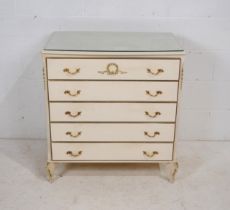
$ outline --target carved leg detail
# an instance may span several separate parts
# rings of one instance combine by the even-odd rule
[[[49,182],[51,182],[55,179],[54,178],[55,164],[51,162],[47,162],[46,171],[47,169],[47,177]]]
[[[174,182],[176,173],[177,173],[179,165],[178,166],[178,162],[172,162],[170,163],[161,163],[159,164],[160,168],[160,172],[163,177],[167,178],[168,181],[173,182]]]

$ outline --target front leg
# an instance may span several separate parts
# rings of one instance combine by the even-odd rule
[[[55,164],[52,162],[47,162],[46,168],[47,172],[47,177],[49,182],[53,182],[54,178]]]
[[[165,163],[161,162],[163,163],[159,163],[160,168],[160,172],[163,177],[167,178],[168,181],[173,182],[174,182],[176,173],[177,173],[179,165],[178,166],[178,162],[169,162]]]

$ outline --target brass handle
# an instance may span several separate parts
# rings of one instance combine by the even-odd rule
[[[146,90],[146,94],[152,97],[157,97],[159,95],[163,94],[163,92],[158,90],[158,91],[155,92],[155,94],[152,94],[150,91]]]
[[[144,131],[144,135],[152,138],[157,137],[155,136],[160,135],[160,132],[156,131],[156,133],[155,131],[153,135],[150,134],[146,131]]]
[[[159,152],[158,151],[146,152],[148,151],[143,151],[143,154],[148,157],[154,157],[154,156],[159,154]]]
[[[66,154],[72,156],[73,157],[77,157],[81,155],[82,153],[81,149],[80,151],[79,151],[75,153],[74,153],[71,151],[67,151]]]
[[[164,72],[164,70],[162,69],[157,69],[157,71],[155,71],[155,72],[148,68],[147,67],[147,72],[155,76],[159,75],[159,74]]]
[[[71,137],[76,138],[81,135],[81,132],[77,132],[77,134],[72,134],[72,132],[68,131],[67,130],[66,135],[69,135]]]
[[[162,114],[159,112],[155,112],[154,115],[151,115],[149,112],[145,111],[145,115],[146,115],[152,118],[156,118],[159,114],[160,115]]]
[[[65,90],[64,93],[65,94],[71,96],[78,96],[81,92],[81,90],[78,90],[74,92],[74,93],[69,90]]]
[[[115,63],[109,63],[107,66],[105,71],[99,71],[97,72],[101,74],[116,75],[120,73],[122,74],[126,73],[128,73],[120,70],[119,69],[119,68],[117,64]]]
[[[76,114],[72,114],[70,111],[66,111],[65,114],[66,115],[70,116],[71,117],[75,117],[73,118],[80,116],[81,114],[81,112],[77,112]]]
[[[80,72],[80,68],[77,68],[73,71],[72,72],[69,68],[65,68],[64,67],[63,72],[73,75],[74,75]]]

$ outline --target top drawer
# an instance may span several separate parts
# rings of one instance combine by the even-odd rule
[[[80,59],[72,58],[74,59],[54,58],[47,58],[48,79],[56,79],[79,80],[83,79],[84,80],[179,80],[179,73],[180,59],[137,59],[139,58],[132,59]]]

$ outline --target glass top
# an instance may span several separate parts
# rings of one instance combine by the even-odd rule
[[[48,51],[88,51],[111,52],[179,52],[177,51],[183,52],[183,50],[177,41],[174,35],[170,33],[161,33],[139,32],[89,32],[67,31],[61,31],[59,32],[54,32],[51,36],[49,40],[44,49]]]

